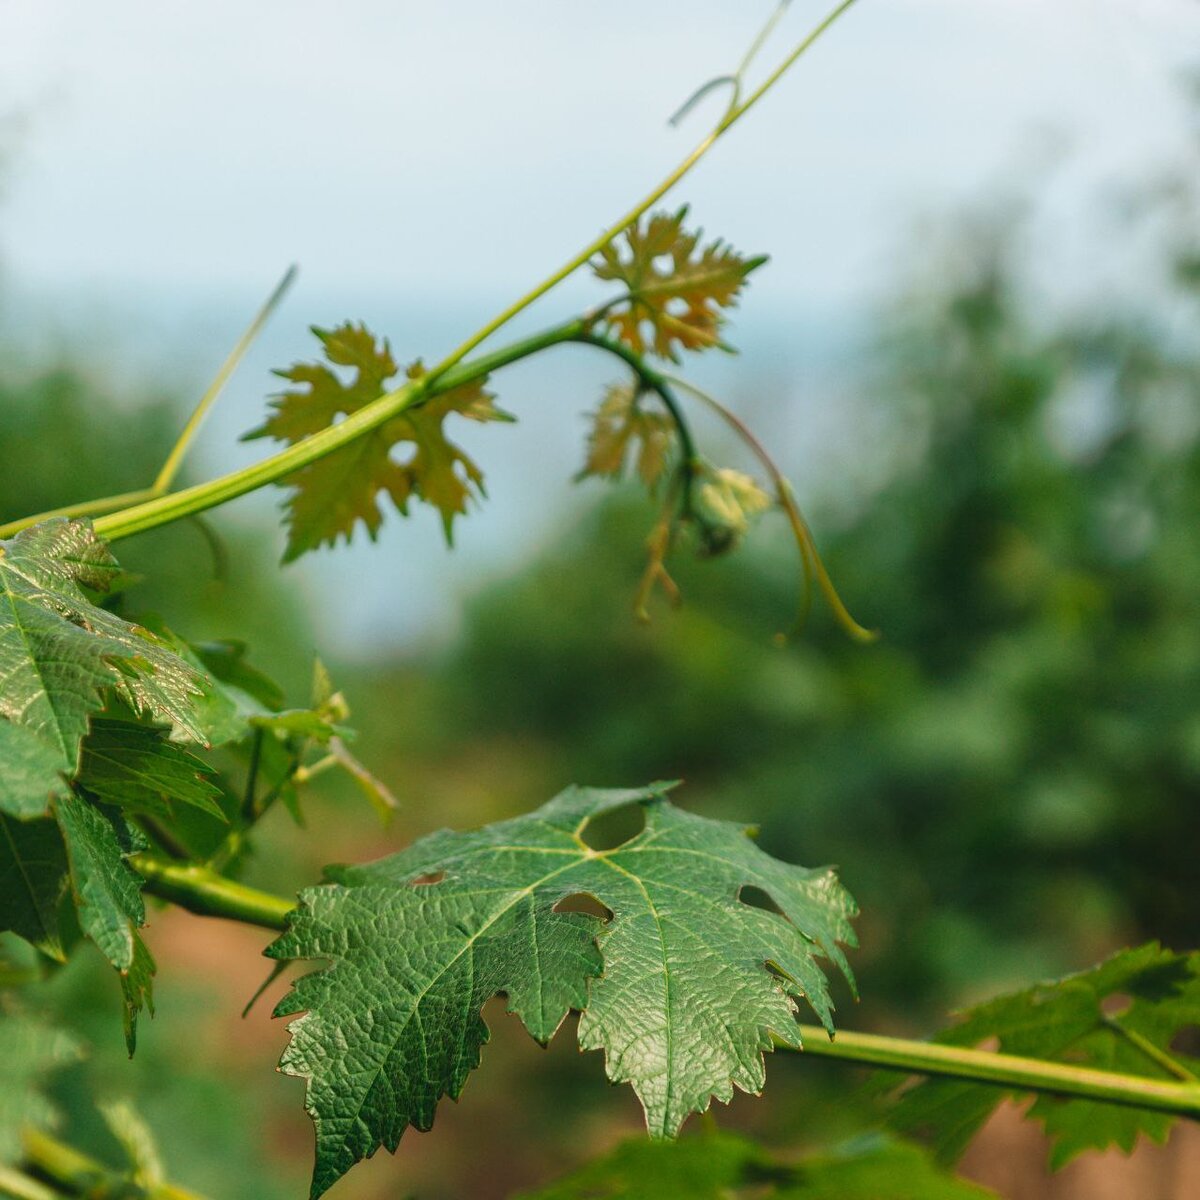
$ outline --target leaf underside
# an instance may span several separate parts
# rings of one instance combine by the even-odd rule
[[[741,1090],[760,1092],[772,1036],[798,1047],[797,1000],[803,998],[831,1031],[832,1005],[817,956],[828,957],[850,976],[840,944],[853,944],[853,903],[828,869],[811,870],[782,863],[758,849],[743,826],[691,816],[664,800],[665,784],[637,790],[569,789],[535,812],[470,833],[437,832],[400,853],[368,865],[329,869],[331,883],[305,891],[287,932],[267,951],[276,959],[329,959],[330,968],[302,977],[275,1013],[295,1016],[281,1068],[308,1081],[307,1107],[316,1124],[317,1154],[311,1195],[318,1196],[359,1160],[383,1145],[394,1151],[407,1125],[428,1129],[441,1096],[458,1097],[488,1035],[480,1008],[498,992],[536,1040],[548,1042],[571,1009],[580,1009],[580,1047],[605,1050],[608,1078],[634,1085],[653,1137],[673,1137],[689,1114]],[[632,804],[644,806],[645,829],[613,850],[591,850],[581,835],[593,818]],[[576,895],[588,895],[614,915],[607,921],[580,911],[556,911],[556,904]],[[752,907],[738,898],[745,886],[764,890],[780,911]]]
[[[945,1044],[968,1047],[995,1038],[1002,1052],[1161,1080],[1180,1078],[1161,1059],[1173,1060],[1181,1072],[1200,1073],[1200,1060],[1172,1050],[1171,1043],[1182,1030],[1200,1025],[1200,951],[1181,955],[1151,943],[1118,953],[1091,970],[991,1000],[964,1013],[961,1022],[935,1039]],[[1130,1153],[1141,1134],[1162,1143],[1175,1120],[1170,1114],[1085,1100],[1044,1095],[1036,1098],[1028,1113],[1042,1122],[1051,1140],[1050,1165],[1056,1170],[1084,1151],[1115,1146]],[[940,1161],[955,1162],[1009,1090],[957,1081],[928,1079],[903,1090],[888,1119],[895,1129],[929,1136]]]
[[[669,414],[630,384],[617,384],[607,389],[600,405],[591,418],[592,426],[588,436],[586,455],[579,477],[592,476],[618,478],[624,472],[627,462],[632,462],[637,475],[646,486],[653,491],[665,472],[676,446],[677,429]]]

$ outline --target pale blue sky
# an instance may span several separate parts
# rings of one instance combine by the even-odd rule
[[[0,0],[0,105],[27,113],[30,133],[4,215],[3,251],[17,277],[39,285],[105,289],[115,282],[210,288],[260,287],[289,261],[301,260],[311,286],[459,295],[473,288],[513,290],[613,217],[703,132],[704,111],[678,132],[663,120],[698,83],[733,66],[770,1],[465,2],[213,0],[198,6],[149,0]],[[972,189],[1012,156],[1031,127],[1051,122],[1072,137],[1081,175],[1158,157],[1178,135],[1180,114],[1171,74],[1189,48],[1200,47],[1200,3],[1182,0],[862,0],[780,90],[686,185],[699,217],[736,240],[771,247],[780,267],[766,286],[781,295],[825,298],[853,294],[892,235],[896,210]],[[796,0],[765,63],[822,10],[811,0]]]
[[[73,340],[83,329],[108,334],[113,370],[170,367],[181,385],[196,385],[289,261],[302,264],[301,283],[204,439],[205,465],[226,469],[259,450],[229,446],[259,411],[268,367],[307,352],[304,325],[351,315],[368,317],[409,353],[433,355],[579,246],[661,176],[702,133],[711,110],[701,109],[678,131],[664,119],[703,80],[732,67],[772,3],[744,0],[412,3],[395,0],[209,0],[200,6],[147,0],[0,0],[0,111],[22,116],[0,215],[0,255],[14,307]],[[1176,157],[1187,127],[1177,78],[1200,43],[1200,4],[1193,0],[863,0],[680,190],[699,222],[745,249],[773,254],[744,308],[741,361],[720,364],[719,380],[731,390],[805,370],[805,337],[874,296],[892,269],[914,213],[977,194],[1018,167],[1033,135],[1050,127],[1063,139],[1043,222],[1046,256],[1064,264],[1052,274],[1082,289],[1122,276],[1122,251],[1096,236],[1094,198],[1107,185],[1156,170]],[[435,524],[384,535],[428,569],[435,593],[506,561],[504,530],[544,525],[546,478],[494,470],[490,516],[464,531],[463,556],[451,565],[437,548]],[[355,584],[349,597],[380,630],[405,634],[444,612],[444,603],[384,608]],[[552,448],[577,440],[589,395],[513,434]],[[823,11],[811,0],[795,0],[765,65]],[[359,580],[393,560],[352,553],[335,568]],[[526,383],[530,396],[548,396],[567,377],[562,372]],[[317,565],[301,576],[317,588],[334,568]]]

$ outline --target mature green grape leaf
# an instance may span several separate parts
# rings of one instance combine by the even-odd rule
[[[102,708],[101,692],[111,687],[134,711],[170,725],[177,736],[204,741],[193,715],[195,700],[204,692],[205,680],[158,637],[91,603],[83,588],[103,590],[119,577],[120,569],[88,522],[54,519],[29,528],[0,544],[0,720],[21,731],[6,728],[0,739],[8,768],[0,793],[0,807],[24,819],[45,814],[50,798],[66,794],[65,778],[75,774],[89,716]]]
[[[60,793],[65,785],[61,774],[63,759],[57,748],[32,729],[0,719],[0,761],[3,765],[0,775],[0,814],[7,813],[27,819],[44,815],[53,796]]]
[[[1165,1080],[1200,1074],[1200,1060],[1171,1049],[1172,1040],[1183,1030],[1200,1024],[1200,951],[1181,955],[1151,943],[1119,953],[1091,970],[994,999],[963,1013],[961,1022],[938,1036],[937,1042],[969,1047],[994,1038],[1003,1052]],[[1039,1096],[1028,1111],[1042,1122],[1052,1140],[1050,1164],[1055,1170],[1083,1151],[1116,1146],[1128,1154],[1141,1134],[1163,1142],[1175,1118],[1168,1114],[1084,1100]],[[903,1091],[889,1118],[895,1129],[930,1134],[940,1161],[955,1161],[1008,1090],[949,1080],[928,1079]]]
[[[870,1138],[840,1154],[815,1156],[796,1165],[793,1182],[779,1191],[780,1200],[982,1200],[996,1195],[992,1191],[950,1174],[922,1149],[909,1143]]]
[[[605,1051],[609,1078],[632,1083],[643,1104],[652,1136],[672,1137],[689,1114],[731,1097],[735,1087],[758,1093],[773,1036],[799,1047],[796,1000],[803,997],[831,1031],[832,1006],[817,955],[827,956],[850,976],[839,942],[852,944],[853,903],[828,869],[810,870],[775,861],[756,846],[743,826],[693,816],[667,803],[664,784],[637,790],[568,789],[535,812],[470,833],[438,832],[375,864],[329,869],[330,884],[305,891],[287,932],[267,950],[270,957],[331,959],[331,968],[302,977],[275,1012],[297,1015],[281,1069],[308,1080],[307,1104],[318,1132],[313,1197],[381,1144],[394,1149],[408,1124],[428,1129],[441,1095],[458,1097],[488,1035],[479,1010],[501,991],[535,1040],[546,1042],[572,1007],[581,1010],[580,1045]],[[595,817],[634,804],[643,805],[645,828],[614,850],[593,850],[582,836]],[[556,906],[576,895],[588,895],[613,914],[611,921]],[[741,902],[743,887],[765,891],[779,912]]]
[[[620,477],[631,459],[637,473],[648,488],[653,489],[663,475],[677,439],[677,430],[669,414],[654,405],[650,397],[630,384],[618,384],[608,388],[598,409],[592,416],[592,427],[589,433],[585,462],[577,477],[596,476],[614,478]]]
[[[137,931],[145,921],[141,878],[125,861],[129,855],[148,846],[144,838],[115,811],[106,811],[72,793],[55,801],[55,811],[67,851],[71,881],[80,927],[120,973],[126,1003],[125,1024],[127,1043],[132,1054],[136,1038],[136,1016],[149,989],[154,965]]]
[[[217,800],[220,790],[206,779],[212,772],[205,762],[182,747],[167,740],[161,730],[121,720],[93,718],[90,731],[83,742],[81,764],[76,783],[88,795],[129,812],[170,819],[174,814],[175,803],[192,805],[224,821],[224,814]]]
[[[44,1092],[42,1084],[54,1070],[80,1058],[81,1048],[69,1034],[26,1015],[6,1011],[0,1007],[0,1164],[15,1162],[20,1156],[20,1130],[25,1125],[42,1128],[54,1128],[58,1119],[57,1111]]]
[[[764,1148],[740,1136],[720,1132],[669,1143],[630,1139],[609,1154],[590,1162],[562,1180],[521,1196],[519,1200],[732,1200],[736,1197],[759,1200],[984,1200],[994,1193],[957,1178],[936,1166],[920,1148],[903,1142],[868,1138],[838,1154],[813,1156],[794,1164],[780,1160]]]
[[[440,510],[447,541],[452,541],[453,518],[466,512],[471,494],[483,495],[483,474],[464,451],[446,438],[442,424],[451,413],[482,422],[513,419],[496,407],[482,380],[437,395],[391,419],[382,426],[285,478],[281,485],[294,489],[287,501],[289,536],[284,559],[290,561],[323,544],[334,545],[341,536],[348,542],[360,520],[373,540],[384,518],[379,506],[380,493],[386,493],[403,516],[407,514],[410,497],[421,500]],[[391,382],[400,370],[385,339],[378,343],[364,326],[347,323],[332,330],[313,328],[331,365],[352,370],[348,383],[324,364],[300,364],[276,373],[298,386],[272,401],[273,414],[246,438],[270,437],[293,444],[352,414],[400,384]],[[426,372],[418,361],[406,370],[407,380],[418,379]],[[397,461],[396,448],[405,447],[409,457]]]
[[[58,912],[68,884],[68,865],[62,838],[56,823],[50,819],[19,821],[0,812],[0,921],[0,931],[12,931],[48,955],[60,961],[65,957]]]
[[[124,860],[134,849],[127,826],[120,826],[96,805],[71,794],[56,800],[55,811],[67,851],[72,887],[81,928],[118,970],[127,970],[133,963],[135,930],[144,923],[144,906],[141,895],[141,879]]]
[[[750,273],[767,261],[765,256],[745,258],[719,240],[700,247],[702,231],[688,232],[682,227],[688,211],[685,206],[672,215],[661,211],[631,225],[604,247],[591,266],[600,280],[618,282],[627,289],[627,296],[603,310],[602,321],[607,328],[639,355],[651,350],[659,356],[678,362],[678,349],[700,350],[719,345],[724,309],[735,306]]]

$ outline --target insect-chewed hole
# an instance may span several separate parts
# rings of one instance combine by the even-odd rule
[[[1130,995],[1123,993],[1117,993],[1104,997],[1101,1001],[1100,1007],[1104,1015],[1110,1017],[1116,1017],[1131,1007],[1132,999]]]
[[[766,891],[756,886],[746,885],[739,889],[738,900],[747,906],[772,912],[784,916],[783,912]]]
[[[1200,1025],[1193,1024],[1184,1027],[1177,1032],[1170,1041],[1168,1049],[1174,1053],[1183,1054],[1193,1057],[1200,1057]]]
[[[560,899],[553,907],[553,912],[571,912],[582,913],[597,917],[606,923],[612,919],[613,912],[592,895],[585,893],[574,893]]]
[[[643,830],[645,823],[644,809],[638,804],[631,804],[609,811],[589,820],[579,836],[590,849],[601,851],[614,849],[633,839]]]
[[[433,885],[442,881],[445,877],[445,871],[437,871],[424,874],[416,877],[410,881],[410,886],[416,887]]]

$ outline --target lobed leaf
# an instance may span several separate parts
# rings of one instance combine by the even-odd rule
[[[407,1125],[428,1129],[440,1096],[458,1097],[488,1035],[480,1008],[499,992],[536,1040],[547,1042],[572,1008],[580,1009],[579,1045],[604,1050],[610,1079],[630,1082],[642,1101],[651,1135],[672,1138],[688,1115],[740,1089],[761,1091],[772,1036],[798,1047],[797,1000],[804,999],[832,1031],[832,1005],[817,956],[826,955],[850,976],[840,943],[852,944],[853,904],[828,869],[810,870],[779,862],[758,849],[742,826],[689,815],[664,800],[665,784],[637,790],[569,789],[533,813],[468,833],[438,832],[373,865],[328,869],[330,883],[304,892],[287,932],[267,951],[273,959],[322,958],[333,965],[299,980],[276,1014],[297,1015],[280,1068],[308,1080],[307,1106],[317,1128],[317,1158],[311,1195],[319,1196],[354,1163],[383,1145],[394,1151]],[[646,827],[634,838],[612,850],[593,850],[581,836],[592,819],[634,803],[643,806]],[[585,912],[559,910],[560,903],[581,893],[614,914],[607,923]],[[765,891],[780,911],[751,907],[738,897],[747,886]]]
[[[1002,1052],[1164,1080],[1196,1075],[1200,1061],[1171,1049],[1172,1040],[1183,1030],[1200,1024],[1200,951],[1181,955],[1151,943],[1118,953],[1091,970],[1000,997],[966,1011],[960,1022],[935,1039],[948,1045],[973,1046],[994,1038]],[[1050,1164],[1056,1170],[1084,1151],[1115,1146],[1128,1154],[1141,1134],[1162,1143],[1175,1120],[1169,1114],[1085,1100],[1044,1095],[1036,1098],[1028,1113],[1041,1121],[1051,1139]],[[902,1092],[888,1119],[896,1129],[930,1135],[940,1161],[954,1162],[1008,1091],[996,1087],[929,1078]]]
[[[88,796],[131,813],[169,819],[174,816],[176,803],[191,805],[224,821],[224,814],[217,800],[220,790],[206,778],[212,773],[206,763],[181,746],[167,740],[160,730],[126,721],[93,717],[90,730],[83,743],[80,770],[75,782]]]
[[[0,785],[0,809],[23,820],[47,814],[50,801],[67,793],[66,780],[76,773],[89,717],[102,708],[102,693],[110,687],[137,713],[171,726],[174,736],[204,742],[204,735],[195,718],[195,702],[205,693],[205,678],[151,631],[129,623],[91,602],[84,589],[104,590],[119,577],[120,569],[88,522],[54,519],[29,528],[0,544],[0,752],[6,757],[5,779]]]
[[[688,211],[685,206],[673,214],[658,212],[634,223],[603,248],[591,266],[599,279],[622,284],[627,294],[603,310],[602,323],[639,356],[650,351],[671,361],[679,361],[679,349],[700,350],[719,345],[724,310],[735,306],[750,273],[766,262],[765,256],[745,258],[720,240],[700,246],[702,231],[688,232],[682,227]]]
[[[578,477],[595,476],[613,478],[621,476],[630,460],[643,483],[652,491],[664,473],[677,439],[677,430],[669,414],[659,408],[647,408],[647,396],[631,384],[618,384],[608,388],[598,409],[592,416],[592,426],[588,438],[585,462]]]
[[[324,544],[334,546],[340,537],[349,542],[360,521],[374,540],[383,521],[379,498],[386,494],[404,516],[413,497],[439,510],[448,543],[452,541],[454,517],[465,513],[471,496],[484,496],[482,471],[460,447],[447,439],[442,425],[451,413],[481,422],[513,419],[494,405],[494,398],[479,381],[436,395],[390,419],[383,425],[287,477],[281,484],[293,490],[286,503],[288,534],[285,562]],[[271,417],[246,438],[270,437],[293,444],[356,412],[399,385],[393,381],[400,369],[386,340],[377,342],[364,326],[347,323],[332,330],[314,329],[330,364],[351,369],[348,381],[323,364],[298,364],[277,374],[298,386],[273,400]],[[406,368],[406,379],[418,380],[426,373],[419,361]],[[401,447],[408,456],[395,457]]]

